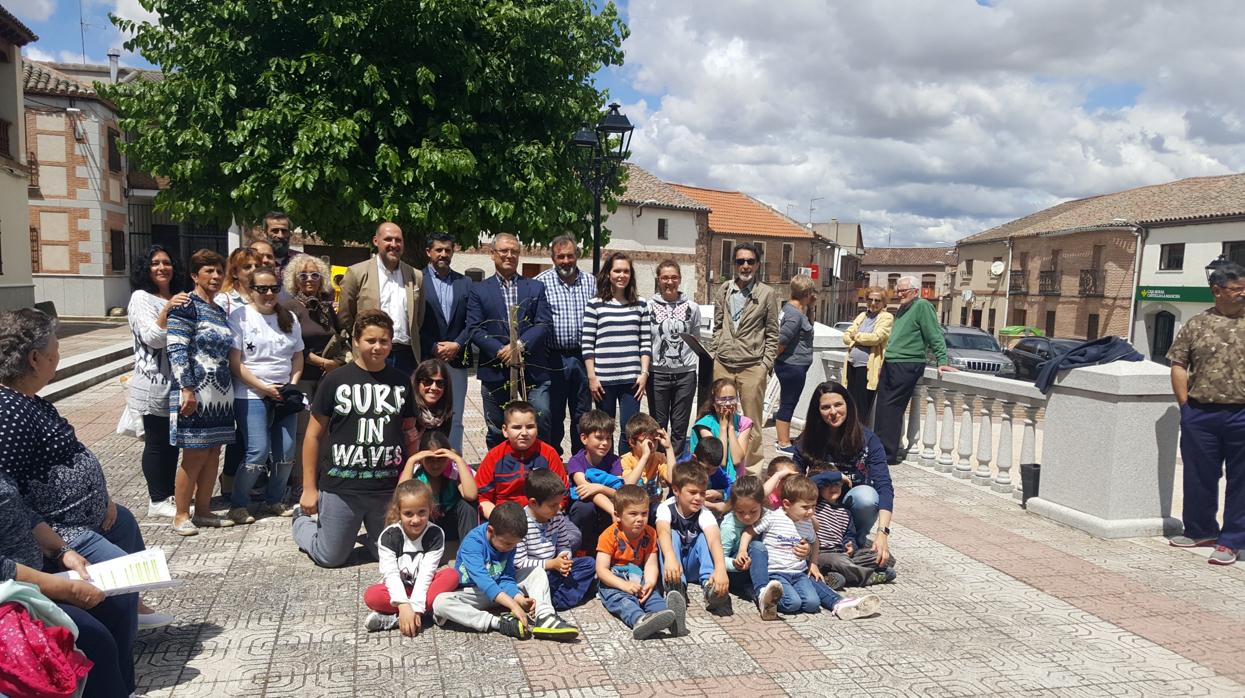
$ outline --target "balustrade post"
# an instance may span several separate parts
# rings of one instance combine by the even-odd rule
[[[1012,444],[1013,412],[1016,404],[1010,401],[1004,400],[1000,402],[1001,414],[1001,423],[998,450],[996,458],[997,474],[992,485],[992,489],[997,492],[1011,492],[1013,487],[1011,473],[1013,457]]]
[[[937,403],[935,394],[938,389],[931,384],[923,385],[925,404],[924,424],[922,431],[922,441],[923,447],[920,462],[924,467],[933,468],[936,462],[937,426],[938,428]]]
[[[965,479],[971,477],[973,470],[971,460],[973,453],[973,418],[972,411],[974,396],[965,393],[962,400],[958,451],[959,459],[955,467],[954,474],[956,478]]]
[[[1020,464],[1036,463],[1036,436],[1035,429],[1038,406],[1027,404],[1023,406],[1025,416],[1020,459]],[[1023,499],[1020,478],[1016,478],[1013,493],[1013,497],[1018,500]]]
[[[918,442],[921,428],[920,413],[920,399],[919,392],[920,386],[918,385],[910,401],[906,426],[906,441],[903,461],[915,465],[919,460],[920,447]]]
[[[942,424],[939,447],[941,452],[937,459],[937,470],[944,473],[951,472],[954,468],[954,462],[952,454],[955,445],[954,438],[954,409],[953,402],[955,398],[955,391],[949,388],[942,388],[944,405],[943,409]]]
[[[992,475],[990,466],[993,458],[992,448],[993,432],[992,409],[996,398],[989,396],[981,396],[981,415],[976,456],[978,463],[977,467],[972,476],[972,483],[979,485],[989,485],[992,481]]]

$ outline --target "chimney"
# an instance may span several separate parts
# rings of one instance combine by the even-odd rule
[[[108,51],[107,55],[109,59],[110,71],[110,80],[111,84],[115,84],[118,82],[119,60],[121,53],[118,48],[113,48]]]

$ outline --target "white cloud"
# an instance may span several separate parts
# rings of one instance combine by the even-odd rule
[[[138,0],[112,0],[113,4],[112,13],[120,17],[140,22],[148,22],[153,24],[158,22],[158,15],[143,8]]]
[[[52,62],[57,60],[56,56],[49,52],[34,46],[27,46],[22,49],[23,57],[29,60],[48,62]]]
[[[670,181],[742,189],[784,210],[793,201],[793,215],[803,219],[809,197],[819,196],[817,219],[861,220],[872,245],[883,243],[888,233],[896,244],[953,240],[1066,199],[1185,177],[1245,170],[1245,94],[1234,85],[1245,72],[1245,52],[1238,47],[1245,19],[1230,0],[1181,4],[1119,0],[1087,4],[1076,0],[1017,0],[986,9],[966,0],[939,2],[826,3],[819,0],[785,0],[781,2],[631,0],[624,72],[638,91],[661,97],[628,107],[638,128],[632,145],[635,161]],[[1096,87],[1132,83],[1142,88],[1135,104],[1085,106]]]
[[[12,0],[6,4],[16,16],[26,21],[35,22],[40,22],[48,20],[55,10],[56,5],[55,0]]]

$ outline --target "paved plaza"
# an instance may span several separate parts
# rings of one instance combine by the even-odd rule
[[[687,637],[639,643],[595,601],[564,615],[584,629],[579,642],[561,644],[431,628],[412,640],[393,632],[369,635],[363,628],[362,591],[378,579],[376,564],[357,554],[345,569],[319,570],[292,544],[289,519],[270,519],[181,540],[165,523],[142,523],[147,545],[164,547],[181,587],[146,596],[150,605],[178,614],[178,624],[142,635],[135,652],[140,696],[250,696],[597,695],[1142,696],[1245,696],[1245,566],[1211,568],[1197,553],[1171,549],[1160,539],[1103,541],[1029,514],[1005,496],[906,464],[893,469],[897,492],[892,550],[899,561],[897,583],[872,589],[884,600],[877,617],[846,623],[824,614],[762,624],[755,609],[737,600],[731,618],[712,618],[694,598]],[[113,495],[142,518],[146,508],[138,442],[112,433],[125,395],[115,380],[57,403],[83,440],[103,461]],[[471,461],[482,456],[482,418],[474,391],[466,414]]]

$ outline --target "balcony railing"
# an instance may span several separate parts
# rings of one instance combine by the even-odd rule
[[[1083,297],[1103,297],[1105,294],[1105,273],[1102,269],[1093,268],[1080,270],[1079,287],[1079,295]]]
[[[1008,290],[1009,295],[1028,295],[1028,274],[1027,270],[1014,270],[1010,272],[1010,278]]]
[[[823,288],[829,288],[833,287],[835,280],[833,274],[823,269],[820,274],[821,278],[821,284]]]
[[[1039,295],[1056,296],[1061,295],[1061,281],[1062,275],[1060,271],[1056,270],[1039,271]]]

